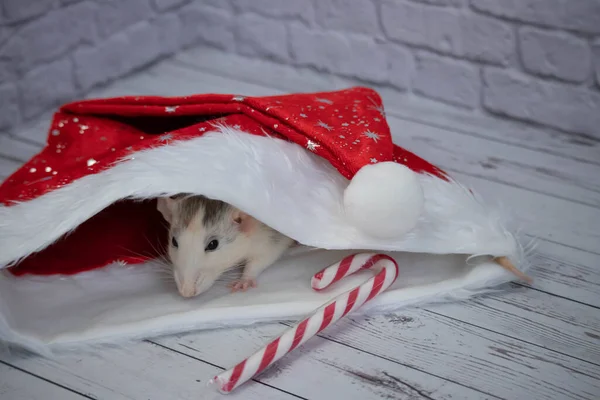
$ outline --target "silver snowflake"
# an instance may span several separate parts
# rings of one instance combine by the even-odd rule
[[[118,266],[123,267],[127,266],[127,262],[123,260],[119,260],[121,259],[115,261],[115,262]]]
[[[320,145],[310,140],[308,140],[306,145],[307,149],[312,150],[310,151],[315,151]]]
[[[330,131],[334,128],[332,127],[326,123],[321,121],[318,121],[317,126],[321,127],[329,131]]]
[[[342,123],[341,125],[345,127],[349,126],[349,124],[347,123]]]
[[[371,158],[370,161],[372,163],[376,163],[379,161],[375,158]]]
[[[167,142],[173,138],[173,135],[169,133],[170,134],[165,134],[160,136],[159,139],[159,141],[164,142],[162,143]]]
[[[57,136],[61,133],[60,132],[58,129],[54,129],[53,131],[52,129],[52,135]]]
[[[178,106],[166,106],[165,108],[165,112],[170,113],[172,113],[176,111],[177,107]]]
[[[203,132],[207,130],[205,129],[207,128],[203,127],[198,129],[200,130],[198,131]]]
[[[307,118],[307,115],[303,113],[300,113],[299,116],[303,118]]]
[[[90,128],[88,127],[90,126],[84,125],[83,124],[79,126],[80,130],[84,131]]]
[[[385,111],[383,105],[380,105],[371,98],[370,97],[368,98],[372,104],[372,105],[368,108],[374,110],[380,113],[380,115],[384,117],[386,116]]]
[[[381,120],[381,119],[376,117],[375,119],[374,117],[374,121],[380,122]]]
[[[239,129],[237,130],[241,129],[241,126],[237,124],[235,125],[233,125],[234,130],[235,129]]]
[[[333,101],[330,100],[325,98],[316,98],[316,101],[326,104],[331,105],[333,104]]]
[[[379,134],[376,133],[369,130],[368,130],[364,132],[363,135],[364,136],[371,139],[376,142],[380,139],[380,138]]]
[[[239,96],[234,96],[232,99],[232,101],[237,101],[239,102],[244,101],[245,97],[243,96],[241,96],[237,95]]]

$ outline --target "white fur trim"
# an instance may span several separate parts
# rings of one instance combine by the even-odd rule
[[[141,199],[184,192],[201,194],[228,202],[305,245],[328,249],[364,249],[434,253],[450,253],[504,255],[514,255],[517,250],[517,241],[503,225],[497,209],[490,208],[457,182],[448,182],[426,174],[419,174],[419,180],[425,196],[425,207],[415,228],[407,234],[385,239],[370,236],[353,226],[344,214],[343,197],[348,181],[326,161],[295,144],[267,137],[259,137],[224,127],[218,132],[212,132],[200,138],[179,142],[140,152],[102,172],[84,177],[38,198],[8,207],[0,206],[0,265],[4,265],[44,248],[114,202],[124,198]]]
[[[347,218],[360,230],[376,238],[397,238],[413,229],[417,224],[424,207],[424,194],[416,174],[406,166],[393,162],[383,162],[362,167],[354,176],[345,191],[343,201]]]

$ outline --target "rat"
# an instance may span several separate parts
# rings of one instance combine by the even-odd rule
[[[184,297],[195,297],[210,288],[224,272],[236,268],[243,268],[242,278],[231,282],[229,286],[232,291],[245,291],[257,285],[256,280],[259,275],[281,257],[286,250],[297,242],[240,210],[225,202],[200,195],[184,195],[157,198],[157,208],[169,225],[169,234],[168,255],[173,265],[173,274],[179,293]]]

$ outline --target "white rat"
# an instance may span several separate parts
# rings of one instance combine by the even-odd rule
[[[227,203],[198,195],[178,195],[171,197],[162,197],[157,199],[157,207],[165,219],[170,224],[168,254],[173,265],[174,278],[180,294],[185,297],[194,297],[209,289],[225,271],[238,267],[243,267],[242,278],[229,284],[232,291],[245,290],[256,285],[256,278],[268,267],[281,257],[284,252],[293,245],[295,241]]]

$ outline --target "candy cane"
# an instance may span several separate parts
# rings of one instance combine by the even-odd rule
[[[317,291],[322,290],[341,279],[362,269],[379,269],[377,274],[361,285],[339,296],[319,308],[310,316],[289,329],[279,337],[234,367],[214,377],[209,383],[222,393],[229,393],[245,382],[258,374],[285,355],[304,343],[309,339],[350,312],[358,308],[393,284],[398,275],[398,266],[394,259],[386,255],[363,253],[349,256],[314,275],[311,281],[312,288]]]

